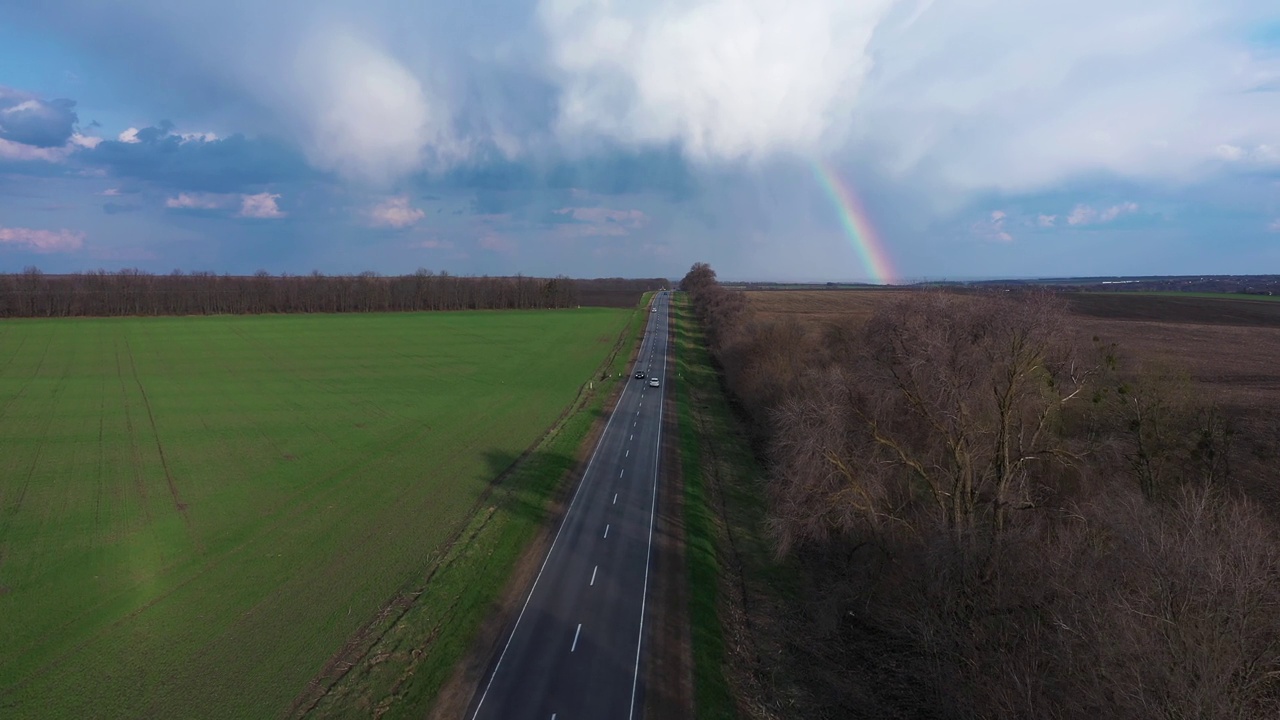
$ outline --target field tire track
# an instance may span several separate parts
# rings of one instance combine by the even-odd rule
[[[41,429],[37,443],[35,456],[24,478],[11,509],[11,513],[14,517],[21,509],[35,470],[38,466],[44,450],[48,433],[52,425],[56,410],[56,399],[62,388],[61,382],[66,380],[70,372],[70,364],[68,363],[60,380],[60,384],[55,390],[54,402]],[[32,379],[38,376],[48,356],[49,347],[53,339],[51,334],[36,368],[32,375]],[[0,412],[0,418],[13,401],[26,392],[31,383],[30,379],[22,390],[10,400]],[[10,523],[6,523],[0,540],[7,534]]]
[[[136,434],[133,426],[132,417],[128,400],[128,391],[123,374],[118,344],[115,348],[115,353],[118,379],[119,379],[127,432],[128,432],[133,459],[134,488],[140,497],[144,520],[149,524],[151,520],[149,504],[149,494],[141,472],[142,464],[141,452],[138,447]]]
[[[205,550],[203,544],[192,530],[192,525],[188,506],[182,499],[167,460],[154,418],[153,411],[146,392],[137,371],[135,357],[127,337],[123,340],[129,355],[132,375],[142,399],[147,413],[151,430],[170,494],[175,508],[179,513],[200,553],[204,554]]]

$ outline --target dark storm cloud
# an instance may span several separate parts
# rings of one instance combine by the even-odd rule
[[[171,133],[167,123],[159,126],[141,129],[136,134],[138,142],[106,141],[81,155],[84,162],[104,168],[113,176],[148,181],[171,189],[213,192],[239,192],[252,190],[268,184],[320,177],[294,149],[270,138],[249,139],[241,134],[215,140],[187,139]]]
[[[76,102],[66,99],[42,100],[28,93],[0,86],[0,139],[40,148],[62,147],[72,137],[78,119],[74,110]]]

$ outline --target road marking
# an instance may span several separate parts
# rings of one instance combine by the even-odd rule
[[[580,633],[582,625],[583,624],[579,623],[576,630],[574,639],[571,648],[571,652],[574,652],[576,650],[576,646]]]
[[[634,439],[634,434],[631,434],[629,440],[629,441],[633,441]],[[633,425],[634,427],[634,424]]]
[[[617,404],[615,404],[615,412],[611,414],[602,433],[601,438],[592,454],[587,467],[567,509],[539,570],[509,636],[477,705],[472,720],[478,717],[483,704],[513,640],[528,606],[571,513],[584,486],[600,450],[613,419],[617,416]],[[626,384],[618,401],[619,405],[631,386]]]
[[[618,495],[616,492],[613,497],[613,503],[611,504],[616,504],[617,499]]]
[[[629,457],[629,449],[627,449],[625,454],[624,457]]]
[[[630,710],[628,718],[634,720],[635,714],[637,687],[643,637],[644,619],[647,597],[647,589],[652,553],[652,543],[656,510],[656,499],[659,463],[662,435],[659,430],[654,455],[653,484],[651,503],[651,514],[647,548],[646,553],[646,563],[638,632]],[[658,428],[662,427],[664,406],[660,403],[659,407]],[[664,355],[664,372],[667,363]]]
[[[610,528],[610,524],[606,524],[606,527],[604,532],[603,537],[607,539],[608,532]]]
[[[619,478],[623,477],[623,475],[625,472],[625,468],[621,469],[620,470]]]
[[[588,586],[594,586],[594,581],[596,577],[598,566],[593,566],[593,573],[590,581]]]

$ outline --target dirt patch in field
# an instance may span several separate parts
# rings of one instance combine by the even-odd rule
[[[766,317],[802,317],[807,321],[837,320],[844,322],[868,319],[883,302],[901,296],[902,290],[791,290],[787,291],[750,291],[745,293],[751,308]]]

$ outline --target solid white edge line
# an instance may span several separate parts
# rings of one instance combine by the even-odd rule
[[[501,654],[498,659],[472,716],[472,720],[478,717],[484,702],[502,663],[539,582],[579,496],[589,477],[591,469],[608,433],[609,428],[617,415],[616,410],[622,403],[631,385],[625,384],[612,413],[585,470],[563,518],[551,545],[537,574]]]
[[[582,625],[580,622],[577,627],[571,648],[571,653],[576,651],[576,645],[578,641]]]
[[[647,598],[647,590],[651,561],[652,542],[656,513],[656,499],[662,431],[662,421],[664,409],[664,403],[659,403],[659,414],[657,440],[654,457],[653,486],[651,504],[651,514],[646,561],[645,573],[640,614],[640,621],[637,638],[637,646],[630,707],[628,718],[634,720],[636,703],[636,699],[644,626],[644,620]],[[667,356],[664,354],[664,372],[667,365]],[[665,384],[660,392],[665,394]]]

